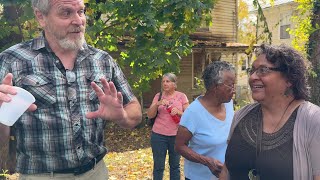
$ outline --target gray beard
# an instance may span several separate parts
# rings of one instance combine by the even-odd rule
[[[59,40],[59,44],[63,49],[68,50],[78,50],[82,49],[82,48],[84,41],[84,37],[80,37],[82,38],[75,40],[77,41],[73,41],[69,40],[66,38]]]

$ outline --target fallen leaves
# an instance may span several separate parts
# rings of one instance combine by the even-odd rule
[[[153,162],[152,153],[150,145],[150,140],[151,128],[147,126],[141,126],[139,128],[132,130],[123,129],[116,125],[109,123],[106,129],[105,134],[106,143],[109,153],[105,156],[104,160],[106,164],[109,171],[109,180],[152,180],[152,176]],[[164,175],[164,180],[169,180],[169,174],[168,155],[167,158]],[[16,180],[18,177],[17,173],[9,176],[9,180]],[[181,179],[184,179],[183,172],[183,158],[181,158]]]
[[[143,126],[140,128],[132,130],[126,130],[114,125],[110,125],[107,129],[105,134],[107,141],[107,146],[110,152],[106,155],[105,159],[109,172],[109,180],[151,180],[152,178],[153,163],[152,152],[150,145],[151,128],[147,126]],[[169,174],[168,155],[167,158],[164,175],[164,180],[169,180]],[[184,179],[183,172],[183,158],[181,158],[181,179]]]
[[[108,153],[106,157],[106,162],[109,172],[109,179],[118,179],[116,180],[123,179],[130,179],[134,180],[139,179],[143,179],[147,180],[148,179],[152,180],[152,172],[153,162],[151,148],[147,148],[143,149],[139,149],[134,151],[120,152],[121,153],[114,152]]]

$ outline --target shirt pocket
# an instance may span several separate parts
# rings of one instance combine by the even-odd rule
[[[108,74],[98,73],[90,73],[86,75],[86,78],[88,82],[95,82],[102,90],[103,88],[103,86],[100,79],[103,78],[105,78],[108,82],[109,80],[110,79]],[[96,93],[93,89],[90,89],[89,92],[89,100],[92,101],[97,101],[98,99]]]
[[[28,75],[22,78],[21,81],[21,86],[32,94],[36,99],[36,100],[35,104],[39,107],[46,107],[50,106],[55,103],[56,103],[57,100],[56,95],[56,90],[51,76],[43,74],[36,74],[34,75]]]

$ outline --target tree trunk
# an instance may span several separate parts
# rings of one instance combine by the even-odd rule
[[[16,163],[16,159],[15,155],[16,155],[15,145],[16,145],[15,141],[10,142],[10,144],[8,140],[8,142],[4,144],[6,145],[2,147],[0,147],[0,160],[1,158],[0,165],[0,171],[2,174],[2,170],[8,170],[7,174],[13,174],[15,171]]]
[[[0,171],[4,170],[8,170],[8,173],[12,174],[15,170],[16,162],[16,143],[15,139],[14,134],[12,134],[11,139],[6,142],[5,146],[0,147]],[[19,6],[14,3],[12,4],[8,4],[4,5],[3,16],[6,20],[11,26],[16,26],[20,27],[20,24],[17,19],[22,15],[22,10]],[[9,36],[2,38],[0,42],[0,47],[6,46],[7,45],[13,42],[20,42],[24,39],[22,34],[18,34],[14,32],[12,32]]]
[[[320,105],[320,54],[320,40],[319,42],[320,36],[320,30],[316,31],[310,35],[308,51],[309,59],[312,65],[312,70],[317,74],[316,78],[315,76],[309,76],[309,81],[311,97],[311,102],[316,103],[314,104]],[[319,0],[316,0],[314,4],[314,8],[312,17],[312,21],[311,22],[314,29],[318,25],[320,25],[320,7]]]

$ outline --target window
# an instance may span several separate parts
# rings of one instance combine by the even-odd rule
[[[248,57],[244,56],[240,56],[241,68],[242,71],[246,71],[249,67],[249,62]]]
[[[288,31],[287,30],[289,27],[290,29],[290,24],[291,24],[290,20],[291,16],[291,12],[287,13],[284,13],[280,14],[280,39],[290,39],[290,35]]]
[[[290,39],[290,35],[288,31],[286,30],[291,27],[289,26],[291,25],[284,25],[280,26],[280,39]]]

